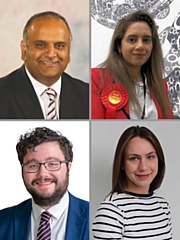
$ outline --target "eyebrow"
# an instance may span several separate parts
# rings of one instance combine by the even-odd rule
[[[49,157],[45,159],[45,162],[48,162],[53,160],[54,161],[60,161],[60,159],[55,157]],[[34,161],[35,162],[39,162],[38,159],[34,158],[30,159],[25,163],[29,163]]]
[[[138,35],[133,34],[135,35],[133,35],[131,34],[126,37],[138,37]],[[147,37],[152,38],[152,35],[144,35],[141,37]]]
[[[126,155],[128,155],[128,156],[132,155],[133,156],[140,156],[142,154],[130,153]],[[156,151],[152,151],[146,154],[144,155],[146,156],[152,154],[157,154]]]
[[[48,41],[44,40],[39,40],[41,39],[37,40],[39,39],[35,40],[34,39],[33,43],[41,42],[44,43],[48,43]],[[61,43],[67,44],[69,42],[63,41],[56,41],[58,42],[54,42],[54,44]]]

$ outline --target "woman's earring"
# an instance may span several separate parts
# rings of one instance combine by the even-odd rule
[[[122,57],[122,54],[119,50],[119,56]]]

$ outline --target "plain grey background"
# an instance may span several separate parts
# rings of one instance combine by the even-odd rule
[[[90,185],[91,193],[90,191],[91,211],[91,221],[90,229],[97,209],[100,203],[111,190],[111,173],[113,160],[116,147],[118,141],[120,136],[126,128],[137,125],[146,127],[153,131],[153,132],[157,137],[161,144],[164,152],[166,164],[166,170],[164,179],[162,184],[160,188],[156,191],[158,195],[162,196],[170,203],[173,225],[173,240],[179,239],[180,233],[180,209],[179,205],[180,199],[180,189],[179,185],[180,181],[180,146],[179,140],[180,136],[180,121],[176,120],[142,121],[127,121],[117,120],[109,121],[106,120],[102,121],[91,121],[91,162]],[[93,239],[91,230],[91,239]]]

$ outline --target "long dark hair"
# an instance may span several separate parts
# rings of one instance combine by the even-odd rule
[[[133,12],[122,19],[118,22],[113,34],[110,46],[110,50],[107,59],[97,67],[99,67],[105,71],[100,71],[101,75],[101,86],[103,86],[104,79],[106,79],[110,72],[113,76],[114,81],[121,84],[125,87],[128,92],[129,100],[135,108],[140,110],[139,102],[136,94],[135,87],[136,81],[132,75],[127,64],[124,60],[122,55],[118,52],[121,45],[121,42],[128,28],[132,23],[142,21],[146,22],[151,29],[153,48],[150,56],[146,63],[141,67],[141,74],[146,75],[148,87],[152,90],[164,113],[165,117],[169,118],[169,104],[165,93],[162,78],[163,80],[163,71],[164,67],[162,50],[157,31],[157,27],[155,22],[152,16],[147,12],[143,10],[140,10]]]
[[[156,151],[158,158],[158,172],[156,176],[151,183],[149,188],[149,192],[151,192],[160,187],[161,184],[164,176],[165,170],[165,163],[164,154],[161,146],[160,143],[154,133],[147,128],[146,127],[132,126],[125,130],[122,135],[121,135],[116,148],[114,159],[112,175],[112,186],[111,193],[116,192],[121,192],[125,190],[126,186],[126,176],[125,172],[123,168],[124,162],[125,152],[127,145],[132,138],[137,137],[143,138],[147,140],[152,144]]]

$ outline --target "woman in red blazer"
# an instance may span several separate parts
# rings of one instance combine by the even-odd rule
[[[155,22],[150,14],[143,10],[139,10],[132,13],[119,21],[116,27],[112,38],[109,55],[105,61],[96,68],[92,69],[92,111],[91,118],[94,119],[173,119],[174,117],[170,105],[168,94],[167,85],[163,78],[163,56]]]

